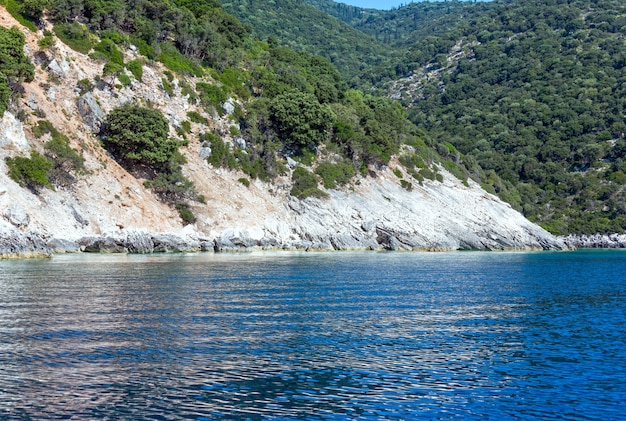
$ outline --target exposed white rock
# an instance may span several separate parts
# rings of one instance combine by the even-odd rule
[[[0,121],[0,149],[13,149],[19,152],[24,152],[30,150],[30,146],[27,140],[24,132],[22,123],[16,119],[14,115],[7,111],[5,112]]]

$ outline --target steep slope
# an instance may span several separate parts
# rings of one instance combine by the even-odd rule
[[[120,84],[116,75],[101,76],[105,64],[71,49],[55,38],[54,47],[41,51],[43,31],[31,32],[21,26],[0,7],[0,24],[4,27],[18,26],[25,36],[27,55],[37,64],[32,82],[24,83],[21,98],[2,118],[0,132],[0,256],[25,256],[77,250],[145,252],[175,250],[227,250],[265,248],[322,249],[413,249],[442,250],[463,248],[498,249],[559,248],[564,245],[470,180],[464,183],[440,167],[438,180],[426,180],[410,189],[402,186],[398,177],[411,181],[410,173],[394,159],[365,177],[358,177],[346,187],[329,189],[318,186],[328,197],[299,199],[289,195],[293,181],[289,176],[298,163],[286,161],[288,173],[269,182],[257,180],[241,182],[248,175],[236,170],[215,167],[207,162],[208,147],[199,139],[204,132],[220,133],[224,142],[231,145],[238,142],[231,117],[236,99],[228,99],[223,105],[225,114],[209,113],[200,104],[192,102],[184,88],[211,81],[205,77],[173,76],[169,90],[164,66],[154,61],[144,61],[142,81],[132,78],[129,85]],[[203,118],[189,124],[188,143],[181,151],[186,159],[182,173],[194,182],[198,197],[189,204],[197,221],[185,225],[179,213],[163,202],[138,178],[121,166],[103,149],[94,129],[102,117],[120,105],[129,102],[149,104],[168,118],[172,137],[192,111]],[[44,119],[68,137],[70,145],[85,158],[84,169],[71,184],[39,189],[22,187],[9,177],[5,158],[23,156],[34,150],[43,153],[50,134],[38,136],[36,129]],[[123,50],[125,63],[140,58],[135,47]],[[99,81],[91,91],[83,92],[84,80]]]

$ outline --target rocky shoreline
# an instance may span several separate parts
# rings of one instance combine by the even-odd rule
[[[40,234],[32,231],[22,233],[18,231],[0,233],[0,259],[9,259],[48,258],[58,254],[75,253],[113,253],[136,254],[206,252],[242,252],[280,250],[293,251],[312,251],[369,250],[373,251],[392,250],[435,251],[470,250],[552,250],[564,248],[557,244],[547,242],[539,247],[527,247],[502,243],[497,246],[487,247],[462,243],[458,248],[434,247],[421,243],[419,239],[382,229],[375,229],[375,237],[349,238],[339,235],[317,240],[309,240],[303,239],[286,242],[267,237],[256,239],[249,236],[244,232],[230,231],[215,239],[183,238],[174,234],[165,233],[153,234],[145,232],[129,232],[124,236],[88,236],[75,241],[55,238],[47,239]]]
[[[613,234],[578,235],[569,235],[560,238],[568,247],[578,249],[619,249],[626,248],[626,234],[620,234],[617,233]]]

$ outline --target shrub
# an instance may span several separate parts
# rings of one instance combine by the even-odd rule
[[[163,88],[167,94],[171,97],[174,95],[173,85],[166,80],[166,78],[162,78],[162,84]]]
[[[53,37],[53,33],[48,30],[44,30],[44,37],[37,42],[38,46],[42,49],[47,49],[53,46],[55,42]]]
[[[329,195],[318,188],[318,177],[314,174],[302,167],[298,166],[293,172],[292,177],[293,185],[290,194],[295,197],[302,199],[309,197],[316,197],[321,198],[326,197]]]
[[[395,168],[393,171],[397,178],[402,179],[403,177],[402,171],[398,168]]]
[[[104,131],[105,145],[113,154],[125,164],[132,166],[137,165],[148,167],[157,172],[171,170],[174,157],[182,143],[169,138],[169,124],[160,111],[135,105],[125,104],[113,110],[107,117]]]
[[[205,124],[205,126],[208,122],[208,120],[196,111],[191,111],[187,113],[187,117],[188,117],[190,121],[199,124]]]
[[[175,207],[178,211],[181,218],[185,226],[196,222],[196,218],[195,216],[187,204],[183,203],[179,203],[175,205]]]
[[[240,178],[237,180],[246,187],[249,187],[250,185],[250,180],[244,177]]]
[[[127,87],[132,85],[132,82],[130,78],[127,74],[123,73],[119,73],[117,77],[123,87]]]
[[[143,73],[143,66],[141,60],[137,59],[129,61],[126,65],[127,69],[129,70],[135,79],[141,82],[142,81]]]
[[[224,110],[222,104],[228,99],[226,94],[220,86],[209,84],[202,82],[198,82],[196,85],[196,90],[199,96],[200,101],[205,108],[213,107],[217,111],[219,115],[224,115]]]
[[[93,44],[91,40],[86,26],[78,23],[69,23],[67,24],[58,24],[54,26],[53,30],[60,40],[74,50],[84,54],[87,54],[93,48]]]
[[[323,162],[316,168],[315,173],[321,177],[324,187],[328,189],[334,188],[338,185],[344,185],[350,182],[350,180],[354,177],[355,173],[354,166],[350,163],[345,162],[335,163]]]
[[[405,180],[401,180],[401,186],[408,191],[412,191],[413,187],[412,183]]]
[[[77,86],[80,92],[80,95],[82,95],[93,90],[94,89],[94,85],[89,79],[85,78],[83,79],[82,79],[77,82]]]
[[[233,169],[237,168],[237,162],[235,156],[231,153],[229,145],[222,141],[217,135],[206,133],[202,138],[211,146],[211,155],[207,159],[208,162],[215,167],[224,167]]]
[[[6,158],[6,163],[9,170],[8,173],[9,177],[15,181],[21,186],[30,188],[36,190],[40,187],[44,187],[53,188],[49,178],[48,173],[54,164],[44,156],[35,151],[31,151],[30,158],[20,157],[10,158]]]

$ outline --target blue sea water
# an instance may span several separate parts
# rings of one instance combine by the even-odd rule
[[[182,420],[626,420],[626,250],[529,253],[458,252],[454,253],[365,252],[156,255],[71,255],[33,261],[0,261],[0,420],[45,419]]]

